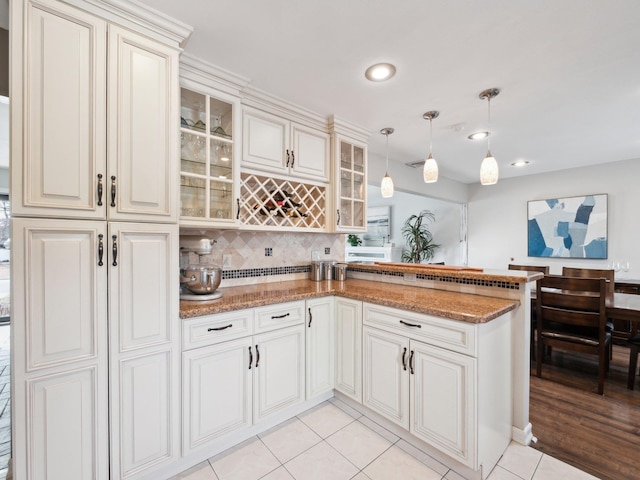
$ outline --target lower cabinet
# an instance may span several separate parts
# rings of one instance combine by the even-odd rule
[[[511,343],[510,317],[506,315],[485,324],[467,324],[366,303],[364,307],[363,348],[363,405],[410,432],[414,436],[473,470],[482,470],[487,476],[511,440],[511,377],[510,373]]]
[[[229,434],[254,425],[288,407],[305,401],[305,352],[304,301],[300,301],[184,320],[183,329],[183,433],[183,454],[187,454]],[[255,333],[265,327],[267,332]]]
[[[306,334],[306,396],[308,400],[330,391],[334,388],[334,346],[335,342],[334,323],[334,296],[306,300],[307,317],[305,330]]]
[[[362,301],[336,297],[335,302],[335,390],[340,392],[358,402],[362,402]]]

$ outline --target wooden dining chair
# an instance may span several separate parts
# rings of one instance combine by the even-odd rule
[[[537,281],[537,348],[536,375],[541,377],[545,346],[549,346],[598,356],[598,394],[602,395],[604,391],[604,379],[609,367],[609,348],[611,341],[611,333],[606,326],[607,320],[605,306],[608,285],[604,278],[582,278],[551,275]]]
[[[531,312],[530,317],[531,315],[530,352],[530,356],[533,361],[536,357],[535,340],[536,342],[536,324],[537,326],[535,303],[532,299],[531,306],[532,304]],[[541,266],[513,264],[508,264],[508,270],[530,271],[542,272],[545,276],[549,274],[549,266]]]

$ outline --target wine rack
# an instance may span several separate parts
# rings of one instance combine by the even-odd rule
[[[280,227],[289,229],[320,230],[324,231],[326,226],[326,185],[316,185],[243,172],[241,172],[239,219],[242,225],[256,227]]]

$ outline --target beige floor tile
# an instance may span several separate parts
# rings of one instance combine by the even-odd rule
[[[297,418],[294,418],[258,436],[268,448],[278,459],[283,464],[323,440],[304,423]]]
[[[566,480],[598,480],[597,478],[570,465],[564,463],[554,458],[544,454],[533,477],[533,480],[555,480],[559,479]]]
[[[294,480],[290,473],[282,466],[265,476],[260,479],[262,480]]]
[[[205,461],[171,478],[170,480],[218,480],[218,477],[217,477],[208,461]]]
[[[499,466],[517,475],[525,480],[531,480],[536,469],[542,457],[542,453],[530,447],[519,444],[515,442],[511,442],[507,449],[498,463]]]
[[[440,480],[442,475],[428,467],[411,455],[402,450],[396,446],[393,446],[362,471],[373,480],[387,480],[391,479],[414,480]]]
[[[396,443],[400,438],[385,428],[365,416],[363,416],[358,419],[361,423],[369,428],[387,440],[392,443]]]
[[[281,464],[276,458],[257,437],[253,438],[210,459],[210,462],[215,472],[218,476],[219,480],[256,480],[279,467]]]
[[[388,441],[358,421],[351,423],[326,439],[328,443],[360,469],[365,467],[392,445],[392,443]]]
[[[522,480],[520,477],[497,465],[490,474],[487,480]],[[565,480],[558,477],[553,480]]]
[[[342,401],[334,397],[329,400],[330,403],[339,408],[351,416],[355,419],[361,418],[363,415],[359,412],[348,405]]]
[[[291,473],[296,480],[349,480],[358,473],[358,469],[324,441],[303,453],[285,464],[286,469]]]
[[[324,439],[354,421],[354,418],[329,402],[325,402],[317,407],[310,410],[297,417],[302,421]]]
[[[364,474],[365,473],[359,472],[354,478],[353,476],[351,480],[371,480],[369,477]]]
[[[445,476],[444,476],[443,480],[465,480],[463,476],[460,475],[452,470],[449,470]]]

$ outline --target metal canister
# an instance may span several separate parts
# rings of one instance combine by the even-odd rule
[[[338,263],[335,261],[326,261],[328,262],[324,262],[325,278],[327,280],[331,280],[334,278],[334,274],[335,266]]]
[[[346,280],[347,278],[347,270],[348,264],[344,263],[337,263],[334,268],[333,270],[334,274],[334,277],[336,280],[341,282]]]
[[[310,263],[309,279],[313,281],[321,281],[325,279],[325,271],[326,267],[324,266],[324,262],[318,261],[314,261]]]

